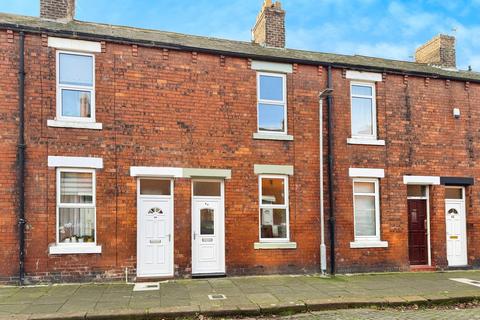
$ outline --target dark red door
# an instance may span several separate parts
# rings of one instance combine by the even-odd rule
[[[408,200],[408,210],[409,232],[409,259],[411,265],[424,265],[428,264],[427,234],[427,223],[426,200]]]

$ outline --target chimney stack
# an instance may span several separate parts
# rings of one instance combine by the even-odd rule
[[[415,57],[416,62],[421,63],[432,65],[445,68],[456,68],[456,60],[455,41],[455,37],[441,34],[439,34],[416,50]]]
[[[285,11],[282,9],[280,1],[276,0],[273,4],[271,0],[264,0],[262,7],[256,19],[256,22],[252,30],[253,42],[268,47],[285,48]]]
[[[40,17],[45,19],[54,20],[61,22],[69,22],[74,19],[75,11],[75,0],[40,0]]]

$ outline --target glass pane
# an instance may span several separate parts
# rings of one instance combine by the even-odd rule
[[[284,111],[284,105],[277,105],[259,104],[258,109],[258,113],[259,130],[265,131],[280,132],[285,132]]]
[[[262,204],[270,204],[281,205],[285,204],[285,194],[284,179],[274,178],[262,178]]]
[[[62,89],[62,115],[69,117],[91,117],[91,93],[88,91],[84,91],[70,90]]]
[[[58,223],[59,237],[59,242],[64,243],[70,243],[95,242],[95,210],[92,208],[59,208],[59,219]]]
[[[376,236],[376,231],[375,208],[375,197],[371,196],[355,196],[355,236]]]
[[[445,191],[445,198],[448,199],[463,199],[463,193],[461,188],[446,188]]]
[[[92,173],[86,172],[60,172],[60,199],[61,203],[93,203],[93,192]]]
[[[195,181],[193,184],[193,195],[196,196],[221,196],[221,183],[217,181]]]
[[[421,185],[408,185],[407,188],[407,196],[412,197],[425,197],[426,195],[426,187]]]
[[[372,182],[355,182],[354,185],[354,192],[357,193],[375,193],[375,184]]]
[[[352,95],[357,95],[372,96],[372,87],[368,86],[352,85]]]
[[[372,99],[366,98],[352,98],[352,135],[373,135],[372,118]]]
[[[61,53],[59,56],[60,61],[59,62],[60,71],[59,74],[60,75],[59,80],[60,84],[67,85],[93,86],[93,59],[91,56],[87,56]]]
[[[170,180],[166,180],[146,179],[141,179],[140,182],[140,194],[143,195],[170,195],[171,193],[170,187],[171,185]]]
[[[260,77],[260,99],[271,100],[283,101],[283,77],[268,76],[262,75]]]
[[[287,238],[287,230],[286,213],[286,209],[261,208],[261,238]]]
[[[214,233],[214,210],[205,208],[200,210],[200,234],[203,235],[213,235]]]

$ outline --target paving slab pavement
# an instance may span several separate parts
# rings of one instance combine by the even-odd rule
[[[480,281],[480,271],[458,271],[437,273],[392,273],[384,274],[344,275],[328,278],[315,275],[283,275],[202,279],[183,279],[160,282],[159,290],[149,291],[133,291],[133,284],[115,283],[31,286],[25,287],[0,287],[0,319],[157,319],[185,316],[193,316],[199,313],[218,316],[235,315],[253,315],[290,312],[302,312],[314,310],[326,310],[368,306],[378,306],[408,304],[449,303],[480,298],[480,287],[450,280],[450,278],[464,278]],[[209,295],[224,294],[226,299],[210,300]]]

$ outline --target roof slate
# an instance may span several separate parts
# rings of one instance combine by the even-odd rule
[[[215,38],[198,36],[162,31],[79,21],[76,20],[68,23],[61,23],[34,17],[0,13],[0,28],[6,28],[60,35],[110,40],[115,41],[137,43],[145,45],[170,47],[174,49],[186,49],[201,51],[213,51],[221,53],[274,61],[297,62],[323,65],[330,64],[340,67],[348,67],[358,69],[373,69],[379,71],[394,72],[468,81],[480,82],[480,73],[471,71],[455,70],[449,70],[413,62],[394,60],[356,55],[345,55],[290,49],[266,48],[250,42],[228,40]]]

